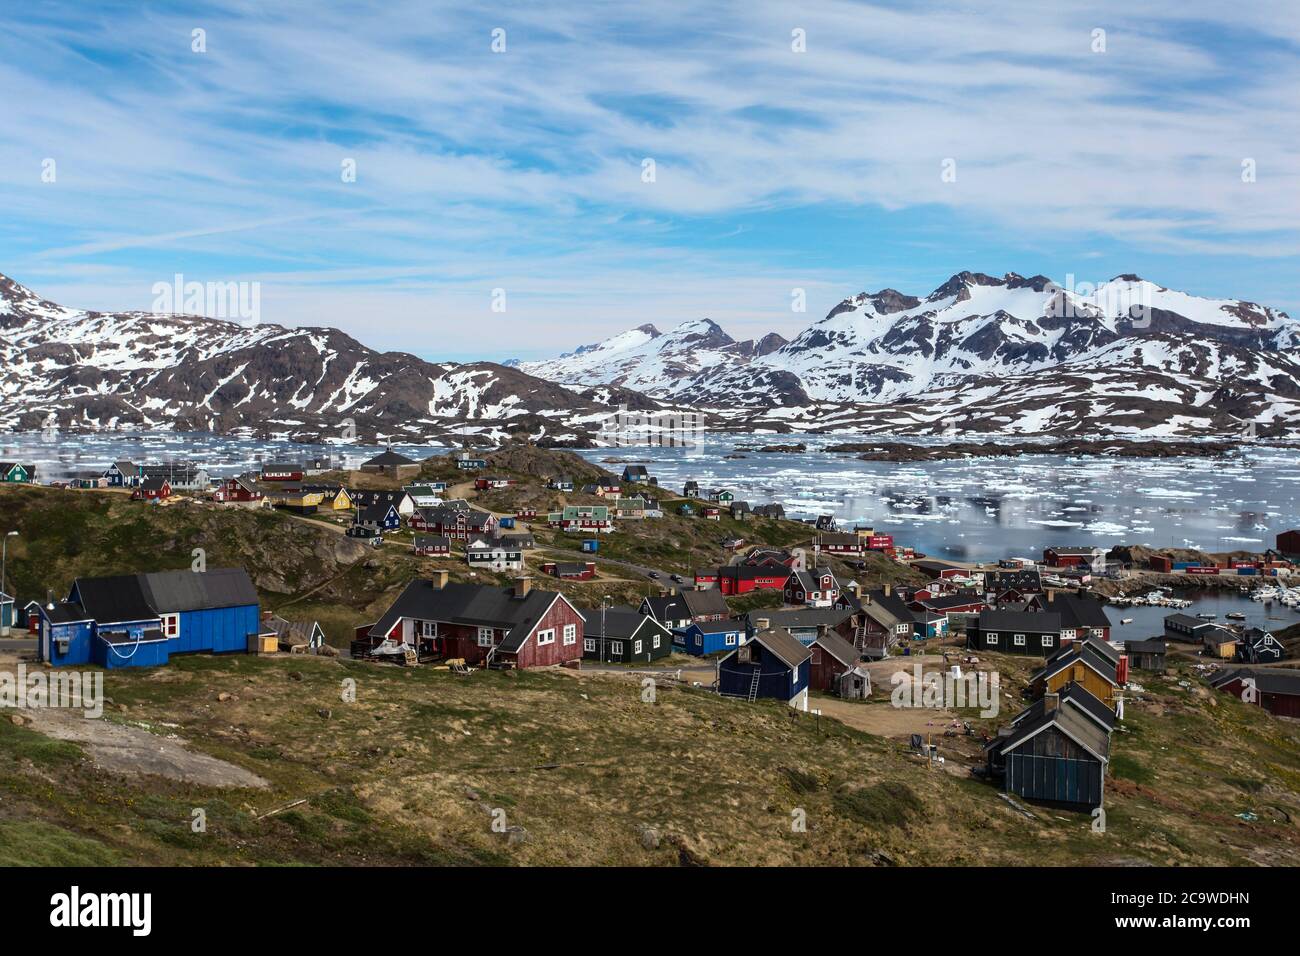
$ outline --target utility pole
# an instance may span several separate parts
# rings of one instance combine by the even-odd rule
[[[601,616],[601,659],[602,663],[607,663],[607,648],[608,644],[606,636],[606,612],[607,606],[611,599],[609,595],[605,595],[602,599]]]
[[[17,530],[13,530],[6,533],[3,538],[3,542],[0,546],[0,596],[7,594],[5,587],[5,576],[7,561],[7,542],[10,537],[16,537],[20,534]]]

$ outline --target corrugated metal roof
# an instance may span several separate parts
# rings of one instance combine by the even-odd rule
[[[209,569],[203,572],[183,571],[158,572],[140,575],[142,592],[152,607],[162,613],[257,605],[259,601],[256,590],[246,571],[241,568]]]

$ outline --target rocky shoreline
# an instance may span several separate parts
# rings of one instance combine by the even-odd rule
[[[1049,443],[1021,442],[1010,443],[959,441],[941,445],[929,446],[900,442],[851,442],[828,446],[826,453],[851,454],[864,461],[923,462],[992,457],[1016,457],[1034,455],[1089,455],[1134,458],[1224,457],[1240,450],[1240,443],[1229,441],[1134,441],[1119,439],[1067,439]]]

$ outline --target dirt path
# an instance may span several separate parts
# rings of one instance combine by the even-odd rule
[[[187,783],[211,787],[266,788],[268,782],[249,771],[217,758],[189,750],[180,738],[160,736],[140,727],[119,724],[103,719],[89,719],[79,710],[42,708],[29,708],[20,712],[33,729],[55,739],[81,744],[97,768],[128,776],[152,774]]]

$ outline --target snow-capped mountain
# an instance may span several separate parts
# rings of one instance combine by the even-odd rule
[[[619,405],[642,409],[659,404],[627,390],[609,387],[573,390],[494,363],[429,363],[407,353],[377,353],[336,329],[241,324],[189,315],[79,311],[54,304],[0,275],[0,430],[29,430],[47,427],[134,430],[147,427],[224,432],[239,428],[306,439],[378,434],[397,441],[434,440],[481,430],[492,435],[518,431],[543,440],[569,441],[593,434]]]
[[[735,341],[709,318],[685,322],[664,333],[648,323],[592,345],[584,346],[553,360],[519,363],[518,367],[529,374],[557,382],[582,385],[611,384],[667,396],[675,384],[717,367],[740,367],[787,344],[785,339],[773,333],[759,340]]]
[[[1285,313],[1249,302],[1195,297],[1125,274],[1093,288],[1063,289],[1046,277],[991,276],[963,271],[922,298],[887,289],[846,299],[788,343],[746,360],[711,361],[695,375],[663,374],[663,367],[644,351],[654,340],[627,349],[621,362],[592,363],[583,381],[617,378],[653,395],[706,407],[744,427],[921,432],[969,431],[1039,433],[1081,428],[1153,435],[1237,431],[1254,421],[1262,434],[1300,429],[1300,324]],[[536,373],[566,381],[572,368],[551,368],[575,357],[528,366]]]

